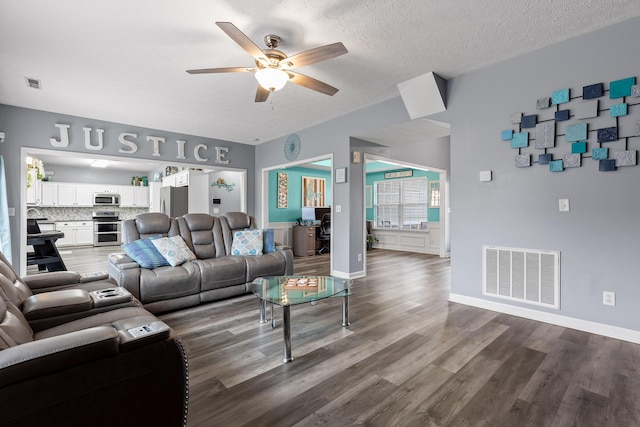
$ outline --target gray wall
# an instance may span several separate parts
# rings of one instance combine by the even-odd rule
[[[254,214],[255,191],[253,186],[255,165],[255,147],[249,145],[147,128],[98,120],[15,107],[0,104],[0,131],[5,132],[5,142],[0,144],[0,153],[5,159],[9,207],[16,207],[16,216],[11,218],[11,229],[14,265],[20,265],[25,262],[25,257],[20,251],[21,224],[25,224],[21,215],[20,184],[21,180],[20,147],[26,147],[66,151],[71,155],[75,152],[124,157],[129,159],[156,160],[178,165],[183,164],[193,164],[205,167],[224,166],[235,169],[246,169],[248,184],[247,213]],[[85,148],[83,127],[93,128],[92,139],[94,145],[97,141],[96,129],[104,129],[104,148],[100,151],[90,151]],[[124,146],[118,142],[118,137],[122,132],[137,133],[138,152],[131,154],[123,154],[118,151]],[[70,145],[64,149],[51,146],[50,138],[59,138],[60,132],[55,124],[70,124]],[[215,164],[215,146],[225,147],[229,148],[226,158],[230,162],[226,165]],[[153,156],[153,144],[146,140],[147,136],[164,137],[167,141],[161,145],[159,156]],[[192,150],[198,144],[204,144],[209,148],[205,151],[201,151],[201,156],[210,159],[206,162],[197,162]],[[177,159],[177,148],[176,140],[186,140],[185,160]]]
[[[217,198],[221,199],[221,205],[213,205],[210,209],[211,214],[217,216],[224,213],[241,211],[242,201],[242,189],[243,181],[241,172],[229,171],[217,171],[209,174],[210,183],[216,182],[218,178],[222,178],[228,184],[236,184],[232,187],[232,191],[228,191],[222,187],[210,186],[209,198],[210,205],[213,198]],[[213,213],[213,208],[219,208],[219,213]]]
[[[447,138],[430,141],[423,145],[408,148],[384,147],[351,136],[360,135],[410,121],[409,116],[400,97],[354,112],[316,126],[296,132],[301,140],[301,150],[297,160],[302,160],[329,155],[333,155],[333,168],[348,167],[348,179],[346,184],[333,184],[333,208],[340,204],[342,213],[335,213],[332,219],[333,241],[333,274],[360,276],[364,271],[364,261],[358,261],[358,254],[363,254],[364,240],[364,172],[363,163],[355,164],[351,162],[351,152],[356,150],[389,158],[407,161],[413,164],[448,169],[449,162]],[[290,162],[284,156],[283,148],[287,136],[256,146],[256,188],[262,188],[262,169],[285,165]],[[256,207],[259,224],[262,219],[262,205],[261,194],[257,194]],[[274,193],[268,197],[277,197]]]
[[[499,137],[501,130],[511,128],[510,115],[514,112],[536,113],[536,99],[551,96],[553,90],[571,88],[571,97],[582,96],[582,86],[602,82],[607,90],[611,81],[633,76],[640,77],[640,60],[637,43],[640,38],[640,20],[636,19],[559,44],[466,75],[449,82],[449,102],[446,116],[451,124],[451,231],[452,293],[490,300],[482,295],[482,245],[496,245],[520,248],[560,250],[561,254],[561,311],[537,309],[575,318],[638,330],[638,302],[640,298],[637,257],[640,252],[640,234],[638,226],[640,207],[640,166],[626,167],[610,173],[598,172],[598,162],[585,158],[582,167],[551,174],[546,167],[535,164],[529,168],[516,168],[514,164],[515,151]],[[616,291],[617,305],[613,307],[602,305],[603,290]],[[557,203],[560,198],[570,198],[571,212],[559,213]],[[478,172],[492,169],[494,180],[487,183],[479,183]],[[557,137],[555,154],[571,151],[563,137]],[[631,116],[619,122],[640,120],[640,104],[630,108]],[[640,149],[640,138],[630,138],[627,149]],[[589,152],[595,145],[595,132],[589,132]],[[611,144],[609,149],[618,152],[623,144]],[[607,94],[601,99],[604,106],[610,102]],[[628,102],[637,103],[639,98],[628,98]]]

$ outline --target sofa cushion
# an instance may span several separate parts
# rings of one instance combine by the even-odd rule
[[[161,236],[157,236],[151,238],[139,239],[129,243],[123,244],[122,247],[130,258],[137,262],[141,267],[150,269],[169,265],[169,263],[152,242],[152,240],[156,240],[161,238]]]
[[[247,230],[235,231],[232,244],[231,255],[257,255],[262,254],[263,244],[263,239],[262,230],[256,229],[251,229]]]
[[[196,259],[196,257],[190,249],[189,249],[181,236],[174,236],[172,237],[165,237],[151,241],[152,243],[171,266],[177,266],[183,264],[184,262]]]
[[[246,259],[254,257],[230,256],[206,259],[204,260],[195,260],[192,263],[197,265],[200,271],[201,283],[201,291],[206,291],[246,283],[247,267]]]

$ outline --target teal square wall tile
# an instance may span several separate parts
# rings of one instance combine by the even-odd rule
[[[565,138],[566,142],[575,142],[584,140],[588,139],[587,136],[587,123],[583,123],[581,124],[571,125],[566,127],[565,134]]]
[[[549,162],[549,170],[552,172],[560,172],[564,170],[563,163],[563,161],[561,160],[553,160]]]
[[[577,153],[579,154],[588,152],[587,151],[587,143],[584,141],[580,142],[576,142],[572,144],[572,153]]]
[[[559,90],[553,91],[552,96],[552,104],[560,104],[569,102],[570,98],[569,93],[569,89],[561,89],[563,90]]]
[[[512,139],[513,135],[513,130],[509,129],[510,130],[503,130],[501,134],[501,139],[505,141],[510,140]]]
[[[595,160],[603,160],[608,158],[608,148],[594,148],[592,151],[592,159]]]
[[[636,77],[630,77],[623,79],[619,80],[610,82],[610,99],[623,98],[621,97],[630,96],[632,92],[632,86],[636,84]]]
[[[520,133],[514,133],[512,138],[511,141],[511,148],[517,149],[518,148],[524,148],[528,146],[528,132],[524,132]]]
[[[626,103],[622,103],[620,104],[616,104],[611,106],[610,109],[610,116],[612,117],[616,117],[623,116],[627,115],[628,108]]]

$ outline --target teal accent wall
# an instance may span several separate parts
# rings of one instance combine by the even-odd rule
[[[308,177],[325,178],[326,182],[326,193],[325,202],[328,207],[332,202],[332,192],[331,171],[300,167],[292,167],[290,168],[269,171],[269,222],[295,222],[297,218],[301,218],[302,196],[302,177]],[[288,208],[277,208],[277,202],[278,189],[277,186],[277,175],[280,171],[288,174]]]
[[[381,181],[385,181],[384,174],[388,172],[404,171],[409,170],[406,168],[395,170],[387,170],[383,172],[372,172],[366,174],[366,185],[372,187],[372,203],[375,199],[375,182]],[[428,181],[439,181],[441,173],[437,172],[414,169],[413,172],[413,177],[427,177]],[[439,222],[440,208],[428,208],[427,219],[430,222]],[[374,208],[366,208],[366,219],[369,220],[374,221],[375,217],[374,212]],[[391,178],[394,179],[407,179],[405,178]]]

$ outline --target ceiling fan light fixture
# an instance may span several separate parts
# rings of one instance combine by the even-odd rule
[[[256,71],[255,76],[258,82],[263,88],[268,90],[272,92],[282,89],[286,83],[289,79],[289,75],[285,71],[275,68],[267,67],[269,68],[263,68]]]

